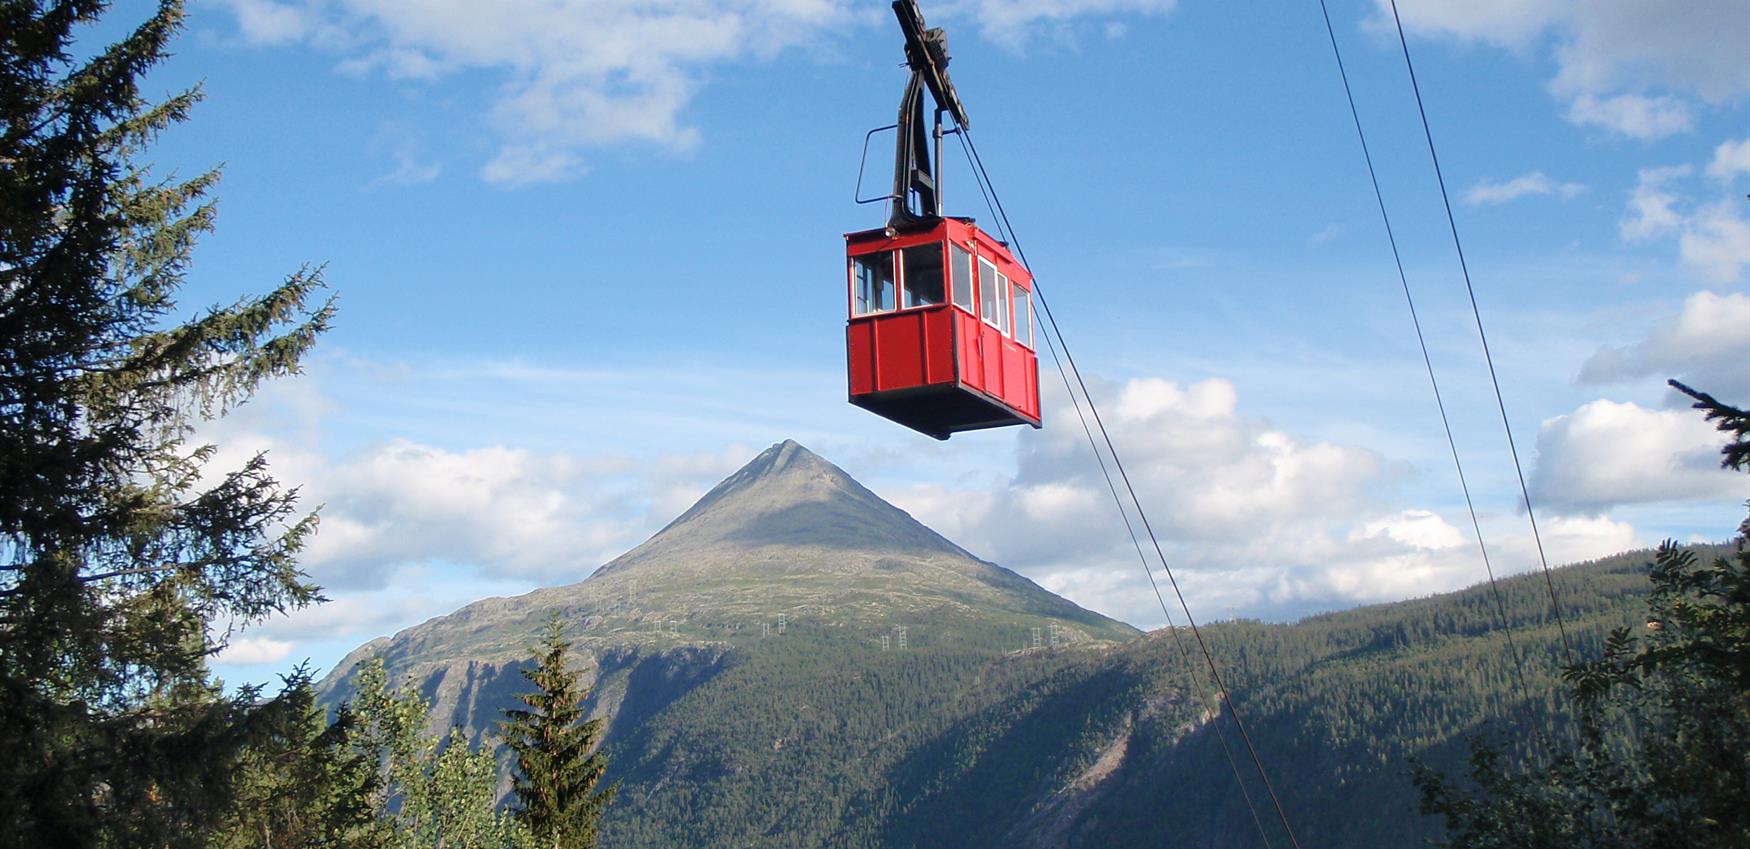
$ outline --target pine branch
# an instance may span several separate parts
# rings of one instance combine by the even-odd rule
[[[1718,422],[1715,429],[1732,435],[1732,441],[1722,448],[1722,468],[1742,471],[1750,461],[1750,412],[1722,403],[1709,394],[1693,389],[1674,379],[1666,381],[1671,387],[1695,400],[1692,408],[1704,411],[1705,420]]]

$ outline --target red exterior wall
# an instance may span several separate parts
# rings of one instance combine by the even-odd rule
[[[953,308],[943,305],[856,318],[850,322],[847,335],[851,395],[952,382],[955,378],[952,324]]]

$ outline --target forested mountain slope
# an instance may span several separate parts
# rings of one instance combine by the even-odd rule
[[[1524,575],[1499,584],[1512,630],[1501,631],[1493,591],[1486,585],[1442,596],[1317,616],[1289,626],[1231,621],[1204,630],[1302,846],[1419,846],[1437,823],[1417,817],[1408,772],[1410,758],[1448,766],[1466,757],[1465,738],[1484,733],[1509,741],[1566,731],[1551,719],[1561,688],[1556,679],[1562,651],[1542,575]],[[1170,632],[1158,632],[1086,662],[1077,679],[1120,678],[1128,683],[1108,707],[1085,706],[1088,723],[1059,737],[1058,749],[1079,752],[1043,782],[1059,791],[1053,800],[1020,805],[977,780],[980,758],[1014,759],[992,745],[983,756],[955,755],[965,767],[943,766],[924,784],[943,788],[911,802],[883,846],[952,846],[932,829],[952,817],[984,824],[971,845],[1102,846],[1263,846],[1212,725],[1187,725],[1184,711],[1157,711],[1148,693],[1189,694],[1175,702],[1188,708],[1199,702]],[[1577,655],[1595,654],[1608,628],[1637,622],[1651,552],[1636,552],[1554,571],[1568,634]],[[1286,843],[1232,723],[1220,723],[1272,843]],[[948,740],[990,739],[1020,724],[1003,710],[993,710],[943,736]],[[1122,750],[1097,783],[1075,781],[1104,754]],[[1508,634],[1524,658],[1523,687],[1508,647]]]
[[[766,451],[644,544],[577,584],[482,602],[359,649],[323,685],[331,701],[345,697],[352,664],[375,654],[434,699],[433,727],[464,726],[479,740],[518,690],[535,632],[551,612],[566,618],[596,687],[590,710],[609,719],[610,778],[623,788],[603,824],[605,847],[1263,846],[1216,732],[1221,728],[1273,845],[1287,845],[1226,711],[1210,711],[1170,631],[1140,635],[962,551],[796,444],[786,442]],[[1451,763],[1470,733],[1563,733],[1549,720],[1560,644],[1541,574],[1501,582],[1511,632],[1501,631],[1490,587],[1313,617],[1292,625],[1222,622],[1203,629],[1303,846],[1415,846],[1433,825],[1414,814],[1407,758]],[[1556,584],[1574,649],[1589,652],[1607,628],[1636,619],[1647,554],[1637,553],[1556,570]],[[1058,643],[1028,650],[1033,627]],[[1525,658],[1523,688],[1505,634]]]
[[[723,845],[934,847],[997,846],[1262,846],[1258,831],[1170,633],[1156,632],[1122,647],[1031,652],[984,659],[937,651],[861,655],[807,639],[756,652],[619,741],[615,771],[630,793],[609,819],[610,846]],[[1463,757],[1468,734],[1563,733],[1550,720],[1560,646],[1541,575],[1501,583],[1516,648],[1528,654],[1522,691],[1487,586],[1438,597],[1320,616],[1295,624],[1219,623],[1204,630],[1303,846],[1419,846],[1436,823],[1417,816],[1408,759],[1448,765]],[[1634,553],[1556,571],[1569,636],[1580,650],[1595,647],[1606,629],[1638,617],[1646,554]],[[1233,726],[1223,717],[1221,726],[1273,845],[1287,845]]]

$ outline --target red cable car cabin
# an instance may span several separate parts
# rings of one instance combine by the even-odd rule
[[[847,329],[849,396],[851,403],[941,440],[961,431],[1021,424],[1040,427],[1038,368],[1034,345],[1031,277],[1004,246],[965,219],[946,217],[846,234],[850,316]]]

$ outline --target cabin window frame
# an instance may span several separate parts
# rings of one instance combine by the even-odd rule
[[[979,255],[976,282],[977,301],[979,306],[978,315],[981,321],[993,327],[999,327],[994,318],[997,306],[995,295],[996,288],[995,283],[1000,273],[994,260]],[[986,273],[987,268],[989,272],[988,280]]]
[[[850,259],[849,277],[851,312],[853,318],[885,314],[897,311],[900,303],[900,266],[895,249],[889,248],[852,255]],[[891,294],[891,305],[885,308],[860,309],[861,305],[868,302],[863,297],[865,279],[861,269],[871,264],[867,261],[876,256],[885,256],[888,285],[887,289]]]
[[[1025,286],[1018,280],[1010,279],[1011,293],[1020,297],[1011,299],[1014,313],[1014,340],[1029,350],[1034,350],[1034,336],[1032,294],[1030,287]],[[1026,336],[1022,339],[1023,318],[1025,318]]]
[[[998,301],[997,308],[998,321],[997,328],[1005,338],[1012,338],[1012,306],[1010,292],[1011,281],[1007,274],[999,268],[996,277]]]
[[[949,302],[969,314],[977,316],[979,312],[977,285],[975,270],[977,262],[977,254],[970,246],[950,241],[948,254],[949,266],[948,270],[950,287]],[[963,282],[965,287],[965,301],[961,300]],[[964,257],[964,269],[959,261]]]
[[[895,248],[892,252],[895,256],[895,273],[897,281],[894,312],[934,308],[949,303],[949,298],[945,249],[942,241],[929,241]],[[910,303],[912,290],[909,281],[909,265],[905,256],[911,251],[922,251],[933,248],[937,255],[938,294],[940,299],[932,303]]]

